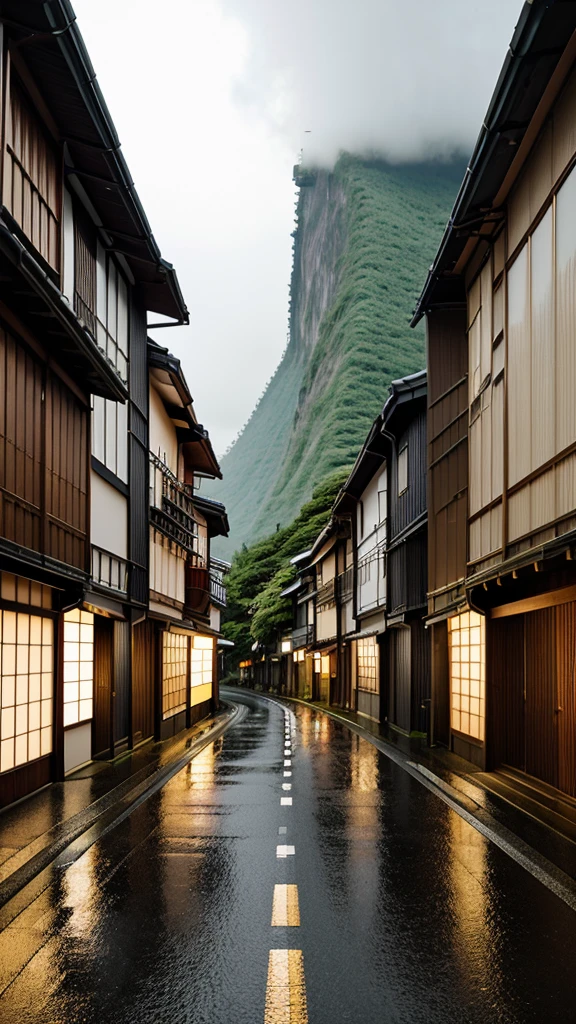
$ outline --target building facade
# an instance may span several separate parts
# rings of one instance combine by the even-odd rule
[[[565,17],[564,5],[525,4],[453,214],[419,303],[415,317],[426,316],[428,325],[430,540],[429,620],[434,628],[433,663],[435,734],[472,761],[491,769],[504,766],[576,796],[576,697],[572,662],[576,624],[576,577],[573,564],[576,523],[574,388],[576,384],[574,281],[576,262],[576,145],[573,129],[576,106],[574,19]]]
[[[124,161],[115,131],[76,24],[64,0],[43,4],[3,3],[0,30],[2,152],[0,156],[0,348],[0,614],[2,629],[0,645],[0,804],[7,804],[92,759],[115,757],[158,732],[155,698],[154,624],[150,620],[149,374],[147,319],[176,324],[188,322],[187,312],[173,268],[162,259]],[[221,510],[199,511],[206,534],[225,527]],[[206,436],[190,445],[206,446]]]

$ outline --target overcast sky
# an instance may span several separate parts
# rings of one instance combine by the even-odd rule
[[[290,175],[301,147],[307,160],[329,166],[341,149],[381,154],[394,161],[472,149],[522,5],[516,0],[327,0],[120,0],[73,0],[76,14],[138,190],[164,257],[175,265],[191,315],[190,327],[159,330],[155,338],[181,358],[200,421],[208,428],[218,453],[222,453],[245,422],[285,348],[295,191]]]

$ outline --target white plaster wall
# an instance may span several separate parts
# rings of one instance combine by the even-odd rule
[[[175,428],[167,413],[161,398],[157,391],[151,385],[150,390],[149,430],[150,444],[150,450],[164,461],[175,475],[178,475],[178,447]]]
[[[96,546],[117,555],[121,558],[127,559],[127,532],[128,514],[127,499],[115,488],[102,479],[98,474],[91,470],[91,542]]]
[[[170,550],[170,542],[151,528],[150,533],[150,560],[149,577],[151,590],[183,603],[185,595],[185,559],[179,555]]]
[[[91,722],[86,722],[74,728],[67,729],[64,734],[64,771],[68,772],[91,759]]]
[[[363,492],[360,499],[363,509],[363,517],[358,507],[358,534],[357,555],[358,563],[374,554],[380,546],[381,550],[386,541],[386,508],[387,468],[385,464],[371,480]],[[386,595],[386,583],[383,557],[371,559],[370,570],[370,578],[363,582],[363,573],[358,570],[357,597],[358,612],[384,604]]]

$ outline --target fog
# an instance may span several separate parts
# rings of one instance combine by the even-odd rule
[[[515,0],[370,0],[223,0],[223,8],[236,16],[248,31],[249,57],[237,91],[243,102],[263,112],[275,130],[285,135],[297,151],[303,146],[305,164],[331,165],[342,149],[361,155],[377,154],[395,162],[471,152],[522,6]]]
[[[286,344],[294,191],[290,172],[303,145],[305,160],[330,163],[341,148],[362,153],[374,151],[396,161],[472,149],[521,7],[515,0],[438,0],[246,0],[163,0],[161,7],[153,0],[73,0],[78,21],[121,140],[123,150],[164,258],[174,263],[190,312],[190,327],[154,332],[157,341],[180,356],[201,420],[208,428],[220,454],[249,417]]]

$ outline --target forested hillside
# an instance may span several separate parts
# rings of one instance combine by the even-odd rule
[[[289,345],[275,375],[242,434],[222,461],[223,481],[210,492],[228,506],[232,537],[218,547],[223,556],[291,521],[322,479],[352,465],[372,420],[384,402],[390,381],[421,368],[424,361],[424,331],[409,328],[410,315],[448,216],[462,173],[462,163],[393,166],[343,155],[332,174],[322,172],[304,177],[298,201],[291,294]]]

